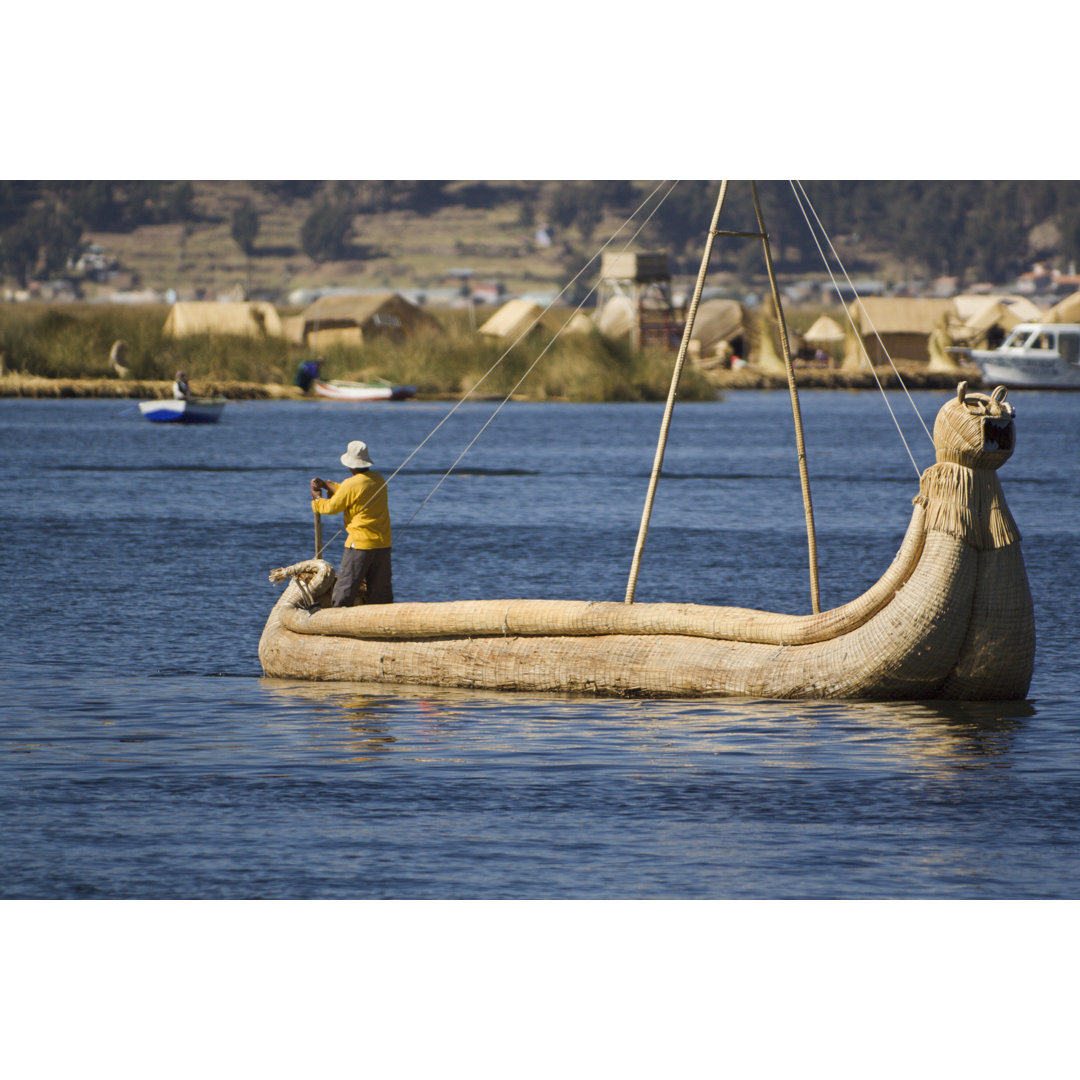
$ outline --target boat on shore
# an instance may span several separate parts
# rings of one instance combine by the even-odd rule
[[[152,422],[161,423],[213,423],[218,421],[228,401],[222,397],[209,398],[168,399],[140,401],[138,407],[143,417]]]
[[[999,347],[992,350],[971,349],[967,353],[987,384],[1006,383],[1014,388],[1033,389],[1080,389],[1080,324],[1052,323],[1023,323],[1016,325]]]
[[[418,391],[415,385],[397,385],[379,380],[366,382],[356,382],[340,380],[323,381],[318,379],[313,381],[313,388],[320,396],[334,400],[350,401],[402,400],[414,397]]]

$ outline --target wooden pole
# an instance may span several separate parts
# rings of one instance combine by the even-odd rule
[[[694,320],[707,273],[708,265],[722,207],[725,199],[728,181],[724,180],[721,184],[694,291],[687,313],[687,317],[671,381],[638,535],[625,597],[625,603],[633,603],[640,563],[646,538],[657,484],[662,465],[670,423],[680,378],[693,327]]]
[[[322,532],[321,515],[318,511],[314,511],[314,527],[315,549],[315,559],[322,559]]]
[[[784,315],[774,272],[769,242],[762,214],[755,180],[750,183],[757,220],[764,248],[765,260],[777,318],[782,355],[787,374],[796,438],[799,472],[802,489],[808,541],[812,609],[815,614],[820,612],[816,542],[811,495],[810,490],[799,400]]]

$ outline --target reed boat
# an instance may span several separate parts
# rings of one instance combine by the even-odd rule
[[[1026,696],[1032,673],[1035,642],[1033,606],[1016,527],[995,470],[1013,453],[1015,413],[1000,386],[990,395],[968,392],[964,383],[940,410],[933,430],[937,462],[922,473],[910,523],[892,565],[866,593],[835,609],[802,616],[719,606],[510,599],[325,608],[335,577],[331,564],[309,559],[274,571],[270,580],[290,582],[269,616],[258,646],[265,675],[290,678],[449,686],[496,690],[562,691],[651,696],[746,695],[774,698],[957,699],[1020,699]]]
[[[811,560],[812,613],[789,614],[710,605],[634,602],[634,587],[682,368],[728,182],[722,183],[676,360],[625,601],[506,599],[328,607],[336,573],[319,557],[273,570],[269,579],[288,584],[270,613],[258,644],[261,666],[268,677],[504,690],[648,696],[748,696],[784,699],[1020,699],[1027,696],[1036,649],[1033,604],[1015,525],[996,472],[1011,456],[1015,442],[1015,412],[1002,385],[989,394],[968,392],[966,382],[939,409],[932,433],[936,462],[921,473],[909,525],[891,565],[871,588],[846,604],[822,612],[818,603],[813,519],[793,365],[760,204],[753,186],[757,233],[763,244],[792,401]],[[316,517],[316,554],[322,550]]]

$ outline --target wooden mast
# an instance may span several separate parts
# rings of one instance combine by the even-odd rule
[[[728,181],[724,180],[721,185],[675,364],[670,385],[625,596],[625,603],[633,603],[643,550],[647,535],[657,484],[662,467],[674,404],[715,237],[720,234],[718,223],[726,195]],[[758,233],[732,232],[724,231],[724,235],[760,238],[763,244],[768,275],[778,322],[782,353],[787,374],[795,429],[799,468],[807,530],[812,611],[816,614],[820,612],[816,541],[800,407],[783,311],[773,268],[771,252],[758,197],[756,182],[750,181],[758,227]]]
[[[655,493],[662,464],[679,381],[684,364],[697,309],[707,273],[708,265],[720,215],[726,195],[728,180],[723,180],[721,184],[694,291],[690,304],[672,376],[644,507],[625,596],[625,603],[633,603],[643,550],[648,530]]]
[[[770,247],[758,196],[756,181],[751,181],[751,188],[758,225],[763,245],[766,264],[778,326],[782,355],[787,375],[795,430],[799,469],[807,531],[812,610],[815,614],[820,612],[815,529],[799,401],[784,314],[774,273]]]

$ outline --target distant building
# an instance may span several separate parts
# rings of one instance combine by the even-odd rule
[[[471,295],[474,302],[495,304],[501,301],[507,292],[503,283],[498,281],[491,282],[478,282],[472,288]]]
[[[110,257],[102,246],[91,242],[81,253],[77,259],[67,261],[70,270],[100,280],[109,271],[117,269],[118,264],[115,258]]]
[[[823,303],[832,303],[836,301],[838,291],[842,300],[851,300],[857,297],[874,297],[883,296],[887,290],[884,281],[873,279],[859,279],[850,282],[838,279],[835,284],[831,283],[822,287],[821,299]]]
[[[385,336],[398,340],[423,327],[437,327],[437,321],[418,306],[397,293],[383,293],[342,295],[319,298],[300,315],[285,320],[285,333],[289,339],[318,351],[337,345],[359,345],[374,337]]]
[[[447,280],[455,287],[459,295],[465,297],[470,296],[471,284],[472,280],[475,275],[475,271],[469,268],[455,268],[447,271],[446,276]]]
[[[605,251],[601,259],[600,280],[597,287],[595,322],[602,335],[614,339],[627,337],[633,350],[652,345],[668,348],[677,345],[682,332],[682,325],[672,300],[669,260],[666,252]]]
[[[1017,292],[1027,295],[1031,295],[1048,291],[1053,281],[1052,271],[1042,264],[1036,264],[1031,270],[1020,275],[1017,279],[1015,287]]]
[[[229,335],[260,338],[283,336],[282,324],[276,309],[270,303],[254,302],[221,303],[213,301],[178,301],[171,308],[163,330],[164,337],[181,337],[201,335]]]

